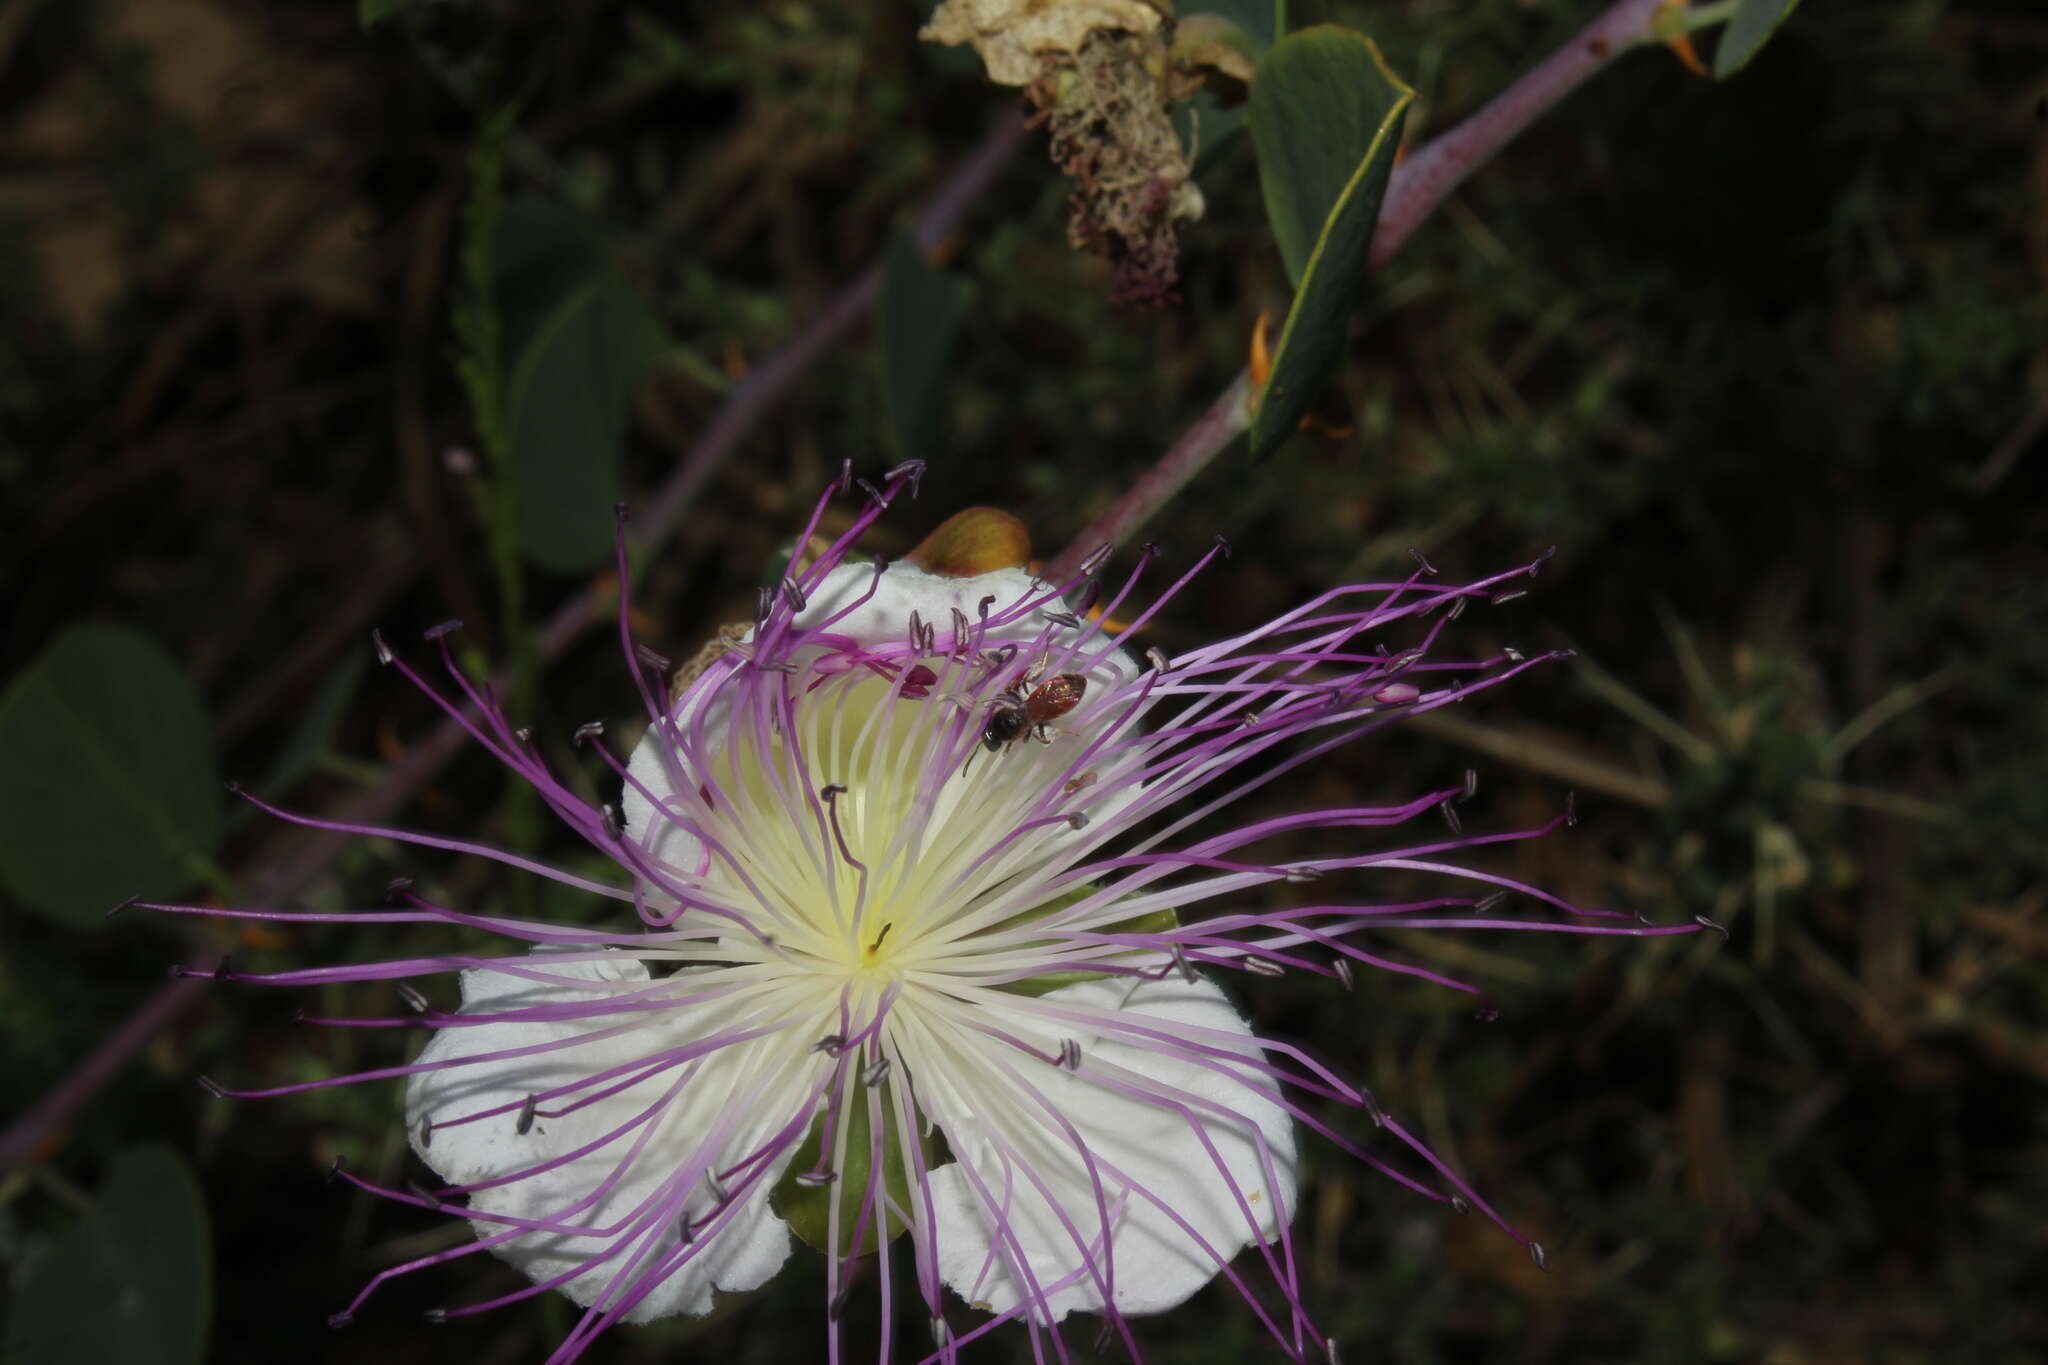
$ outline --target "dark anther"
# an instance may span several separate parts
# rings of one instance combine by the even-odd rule
[[[688,1215],[684,1215],[679,1221],[678,1228],[678,1239],[680,1244],[687,1245],[693,1243],[695,1239],[695,1223]]]
[[[242,789],[242,785],[238,779],[226,779],[223,784],[224,789],[230,794],[239,794]]]
[[[782,593],[791,606],[793,611],[801,612],[808,607],[808,598],[794,577],[785,576],[781,585]]]
[[[1704,914],[1694,916],[1694,922],[1701,927],[1720,934],[1725,941],[1730,937],[1727,928]]]
[[[951,1339],[950,1326],[943,1317],[935,1316],[930,1321],[930,1330],[935,1344],[944,1347]]]
[[[227,1092],[219,1083],[209,1076],[202,1075],[197,1078],[197,1085],[210,1097],[216,1099],[227,1098]]]
[[[666,656],[644,644],[635,642],[635,656],[642,665],[658,673],[666,674],[672,671],[674,667],[673,661]]]
[[[808,1050],[813,1053],[824,1053],[836,1057],[843,1051],[846,1045],[846,1040],[842,1035],[832,1034],[821,1039]]]
[[[1470,599],[1460,596],[1454,600],[1445,617],[1446,621],[1454,621],[1460,618],[1464,612]]]
[[[1488,894],[1475,902],[1472,909],[1477,912],[1489,912],[1496,908],[1508,898],[1510,894],[1507,890],[1500,890]]]
[[[964,612],[955,606],[951,611],[951,617],[954,633],[954,641],[956,649],[960,647],[970,633],[970,624]]]
[[[1571,648],[1559,648],[1550,651],[1548,656],[1551,661],[1567,661],[1576,657],[1577,651]]]
[[[1447,799],[1438,804],[1438,810],[1454,835],[1462,834],[1462,823],[1451,800]]]
[[[418,1146],[423,1150],[430,1148],[434,1129],[433,1121],[430,1116],[423,1115],[419,1121],[417,1133]]]
[[[1090,821],[1089,815],[1082,811],[1073,811],[1066,818],[1071,830],[1078,831],[1085,829]]]
[[[1081,1047],[1075,1039],[1063,1039],[1055,1065],[1070,1072],[1077,1071],[1081,1062]]]
[[[395,658],[393,653],[382,635],[381,630],[373,629],[371,635],[376,655],[380,664],[388,665],[392,663]]]
[[[408,983],[400,983],[397,990],[402,1001],[411,1009],[417,1013],[425,1014],[430,1008],[428,1000],[417,988]]]
[[[426,1322],[432,1325],[444,1325],[448,1320],[447,1310],[439,1308],[427,1309],[423,1316]]]
[[[872,1088],[880,1085],[888,1076],[891,1066],[891,1060],[885,1057],[878,1060],[860,1073],[860,1080],[863,1085]]]
[[[1068,781],[1064,785],[1063,790],[1066,794],[1071,795],[1094,785],[1099,781],[1099,775],[1095,770],[1090,770],[1077,777]]]
[[[1565,800],[1564,820],[1567,827],[1574,827],[1578,822],[1578,815],[1576,809],[1576,791],[1568,791]]]
[[[1474,1019],[1480,1022],[1489,1023],[1497,1021],[1500,1016],[1500,1010],[1489,1002],[1475,1012]]]
[[[1081,623],[1079,618],[1071,613],[1063,612],[1044,612],[1046,619],[1057,625],[1069,629],[1079,629]]]
[[[236,969],[236,962],[232,955],[224,955],[219,961],[215,967],[212,974],[213,979],[218,982],[232,979]]]
[[[1385,1128],[1387,1120],[1386,1116],[1374,1097],[1369,1093],[1365,1093],[1362,1097],[1364,1107],[1370,1119],[1376,1128]]]
[[[432,1208],[437,1209],[444,1207],[443,1202],[435,1194],[416,1179],[408,1179],[407,1184],[407,1190],[417,1198]]]
[[[846,1284],[828,1301],[828,1321],[839,1322],[851,1298],[854,1288],[853,1284]]]
[[[1354,988],[1354,972],[1348,959],[1340,957],[1334,960],[1333,967],[1336,975],[1348,992]]]
[[[884,942],[893,928],[893,922],[888,922],[883,924],[876,938],[867,951],[872,954],[879,951]]]
[[[414,879],[408,876],[398,876],[392,878],[385,887],[385,896],[387,900],[397,900],[412,890],[415,884]]]
[[[1452,1195],[1450,1204],[1454,1212],[1463,1215],[1470,1213],[1470,1202],[1461,1195]]]
[[[1438,572],[1425,556],[1421,550],[1414,548],[1410,548],[1409,553],[1416,562],[1423,574],[1434,577]]]
[[[1525,661],[1525,656],[1518,648],[1511,646],[1502,646],[1502,653],[1509,662],[1518,664]]]
[[[844,458],[842,462],[842,468],[840,476],[834,482],[839,492],[843,495],[850,491],[853,483],[852,462],[851,458]]]
[[[337,1154],[325,1177],[326,1183],[333,1184],[340,1178],[345,1166],[345,1159],[341,1154]]]
[[[1324,1339],[1323,1350],[1330,1365],[1340,1365],[1339,1349],[1335,1337]]]
[[[533,1126],[537,1112],[537,1095],[530,1093],[525,1097],[518,1114],[515,1126],[516,1135],[524,1136],[529,1133]]]
[[[1093,1353],[1099,1357],[1108,1355],[1114,1343],[1114,1321],[1106,1318],[1096,1335],[1093,1344]]]
[[[798,1174],[795,1178],[797,1184],[810,1188],[818,1188],[830,1185],[838,1179],[837,1171],[826,1170],[819,1172],[806,1172]]]
[[[622,839],[623,826],[620,814],[612,804],[607,803],[600,806],[601,822],[608,837],[615,841]]]
[[[1114,553],[1114,547],[1108,544],[1103,544],[1089,554],[1080,564],[1080,572],[1085,576],[1093,576],[1103,568]]]
[[[910,487],[914,497],[923,474],[928,467],[927,462],[919,459],[911,459],[902,462],[888,470],[885,477],[890,480],[902,479]]]
[[[1493,605],[1500,605],[1513,601],[1527,595],[1527,590],[1520,588],[1493,593],[1489,600]]]
[[[885,508],[889,505],[889,501],[875,485],[863,478],[858,478],[854,482],[868,497],[877,508]]]
[[[349,1326],[354,1320],[354,1315],[350,1312],[344,1310],[329,1315],[326,1320],[327,1326],[331,1329],[338,1330]]]
[[[111,918],[132,907],[140,901],[140,895],[130,895],[107,911],[105,918]]]
[[[600,720],[596,720],[582,724],[572,733],[572,741],[579,746],[602,736],[605,732],[604,722]]]
[[[1542,566],[1555,556],[1558,552],[1558,546],[1552,545],[1530,565],[1528,572],[1531,577],[1535,577]]]
[[[1242,963],[1243,969],[1252,974],[1264,977],[1275,978],[1284,975],[1285,969],[1282,964],[1263,958],[1247,956]]]
[[[996,594],[988,594],[978,600],[977,609],[977,614],[980,620],[986,622],[991,607],[998,600]]]
[[[1292,883],[1304,883],[1319,880],[1325,875],[1323,869],[1312,865],[1298,865],[1298,866],[1284,870],[1285,879]]]
[[[1540,1270],[1548,1272],[1547,1255],[1541,1243],[1532,1241],[1529,1245],[1529,1250],[1532,1260]]]
[[[1147,541],[1141,547],[1140,554],[1143,559],[1150,560],[1158,557],[1164,552],[1158,543]]]
[[[1476,769],[1469,768],[1464,772],[1462,800],[1469,801],[1475,797],[1478,786],[1478,775]]]
[[[774,600],[773,595],[766,587],[757,589],[757,606],[755,622],[757,632],[768,620]]]
[[[622,524],[630,520],[630,511],[629,504],[622,499],[614,503],[615,519]]]
[[[423,632],[423,638],[428,641],[436,641],[463,628],[463,622],[459,619],[450,619],[434,625]]]
[[[1231,556],[1231,547],[1229,541],[1220,534],[1214,536],[1214,544],[1223,557],[1227,559]]]
[[[515,741],[523,745],[531,745],[533,734],[531,727],[519,727],[514,732]]]

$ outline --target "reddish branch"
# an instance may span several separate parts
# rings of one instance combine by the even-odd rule
[[[1390,258],[1463,180],[1584,81],[1643,39],[1662,0],[1619,0],[1553,54],[1460,124],[1412,152],[1392,174],[1375,232],[1369,260],[1375,268]],[[1073,574],[1088,555],[1104,546],[1122,544],[1244,430],[1240,406],[1250,387],[1249,374],[1242,371],[1213,404],[1186,430],[1146,474],[1090,525],[1043,571],[1052,582]]]

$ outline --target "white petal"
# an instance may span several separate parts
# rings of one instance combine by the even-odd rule
[[[1218,1272],[1219,1264],[1259,1237],[1271,1244],[1293,1212],[1297,1159],[1291,1121],[1283,1109],[1239,1080],[1172,1051],[1159,1051],[1113,1035],[1078,1038],[1084,1056],[1077,1075],[1049,1066],[1027,1070],[1030,1081],[1070,1122],[1094,1158],[1113,1217],[1110,1252],[1117,1309],[1126,1314],[1159,1313],[1184,1301]],[[940,1272],[956,1292],[999,1313],[1033,1300],[1032,1281],[1044,1292],[1050,1320],[1103,1307],[1101,1284],[1088,1272],[1056,1291],[1050,1287],[1089,1264],[1073,1235],[1077,1230],[1100,1266],[1101,1217],[1089,1172],[1068,1135],[997,1075],[986,1075],[987,1087],[1008,1093],[970,1093],[980,1113],[946,1123],[957,1156],[972,1160],[980,1190],[956,1161],[930,1175]],[[1060,988],[1044,997],[1048,1003],[1121,1011],[1172,1032],[1204,1028],[1229,1037],[1201,1041],[1254,1057],[1250,1030],[1214,983],[1100,979]],[[1089,1071],[1124,1073],[1155,1092],[1172,1092],[1194,1114],[1217,1155],[1212,1157],[1182,1111],[1108,1090],[1090,1081]],[[1013,1166],[988,1138],[985,1129],[994,1128],[1019,1151]],[[1052,1194],[1049,1200],[1020,1169],[1026,1163]],[[1020,1020],[1007,1022],[1019,1037],[1037,1033]],[[1018,1276],[1015,1257],[1020,1246],[1030,1278]],[[1055,1202],[1073,1231],[1054,1215]],[[1161,1202],[1189,1226],[1180,1227]]]
[[[897,562],[878,578],[870,564],[846,563],[830,572],[795,619],[800,627],[815,627],[845,612],[828,630],[863,647],[907,646],[913,612],[938,632],[942,642],[951,634],[955,610],[978,624],[982,600],[993,597],[992,612],[1026,599],[1045,596],[1048,588],[1021,569],[1006,569],[964,579],[928,574],[906,562]],[[695,877],[709,870],[702,841],[663,816],[656,806],[676,796],[676,780],[691,781],[693,776],[663,731],[651,726],[632,753],[622,800],[625,827],[653,860]],[[1025,787],[1060,775],[1073,750],[1066,745],[1040,746],[1026,741],[1019,752],[1005,753],[1000,773],[984,761],[982,778]],[[1061,725],[1066,731],[1087,733],[1090,710],[1139,672],[1137,664],[1121,649],[1111,649],[1085,674],[1087,685],[1081,703]],[[713,749],[720,748],[730,700],[715,683],[686,692],[673,709],[673,721],[686,735],[700,719]],[[1072,804],[1097,822],[1114,816],[1138,797],[1136,786],[1106,781]],[[1027,643],[1038,638],[1047,624],[1036,610],[1018,621],[990,628],[982,638],[987,644]],[[659,908],[670,902],[658,890],[648,887],[649,902]],[[1068,830],[1047,834],[1050,844],[1070,842]],[[1045,603],[1046,610],[1058,610],[1057,599]],[[1089,648],[1101,651],[1099,638]],[[877,703],[887,694],[876,689]]]
[[[520,1171],[590,1144],[656,1104],[680,1074],[674,1067],[567,1114],[534,1117],[524,1135],[518,1132],[524,1098],[704,1036],[720,1027],[718,1002],[699,1002],[637,1017],[646,1020],[625,1033],[504,1061],[416,1073],[407,1089],[407,1126],[417,1153],[450,1185],[464,1185]],[[591,1229],[619,1223],[700,1152],[734,1086],[760,1088],[754,1073],[772,1036],[712,1052],[658,1121],[653,1135],[610,1190],[573,1214],[566,1212],[613,1175],[642,1130],[637,1128],[553,1170],[473,1193],[468,1205],[477,1211],[527,1219],[565,1219]],[[714,1290],[753,1289],[777,1272],[789,1252],[788,1228],[769,1208],[768,1193],[788,1159],[785,1155],[702,1250],[638,1303],[625,1319],[637,1323],[679,1313],[708,1313]],[[533,957],[531,970],[564,980],[546,985],[504,972],[473,970],[462,973],[463,1014],[585,1002],[651,985],[645,965],[625,954],[588,962],[555,962],[544,952]],[[550,1044],[609,1027],[635,1016],[622,1015],[569,1021],[507,1021],[439,1029],[417,1060],[429,1062]],[[615,1243],[599,1237],[528,1231],[492,1249],[537,1282],[553,1279]],[[595,1304],[649,1239],[634,1235],[624,1251],[560,1286],[579,1305]],[[794,1113],[776,1115],[769,1103],[721,1145],[725,1166],[748,1154]],[[714,1197],[701,1180],[682,1206],[700,1224],[714,1205]],[[678,1245],[679,1218],[661,1230],[643,1267]],[[449,1125],[455,1118],[506,1104],[516,1108],[475,1122]],[[480,1239],[502,1233],[506,1225],[479,1218],[472,1222]],[[674,978],[680,991],[704,973],[687,971]],[[543,1112],[603,1087],[541,1104]],[[421,1143],[422,1119],[435,1123],[428,1142]]]

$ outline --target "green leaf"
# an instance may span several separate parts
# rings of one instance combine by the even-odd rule
[[[201,1194],[188,1165],[167,1145],[151,1144],[128,1149],[116,1157],[110,1177],[91,1210],[60,1235],[44,1255],[26,1264],[16,1280],[6,1324],[4,1358],[25,1365],[193,1365],[204,1357],[211,1311],[211,1252]]]
[[[306,703],[266,774],[249,789],[270,799],[279,799],[307,772],[327,748],[334,733],[355,696],[372,654],[366,650],[356,650],[326,678],[313,697]],[[262,813],[255,806],[240,802],[230,824],[238,826],[244,818]]]
[[[1291,433],[1340,359],[1352,313],[1358,302],[1373,233],[1413,91],[1388,70],[1375,45],[1361,34],[1333,26],[1318,26],[1281,40],[1258,65],[1250,98],[1250,118],[1268,216],[1296,293],[1251,428],[1252,455],[1267,454]]]
[[[358,0],[358,18],[360,27],[366,31],[396,14],[410,4],[412,0]]]
[[[886,408],[893,445],[900,459],[932,459],[942,441],[937,425],[945,361],[967,307],[968,285],[931,265],[907,228],[894,236],[886,252],[878,318]]]
[[[857,1074],[846,1078],[846,1157],[833,1182],[819,1187],[798,1184],[797,1175],[830,1166],[830,1161],[820,1162],[824,1124],[822,1113],[772,1195],[773,1208],[805,1243],[822,1252],[831,1247],[830,1218],[835,1201],[840,1205],[840,1235],[836,1254],[843,1254],[851,1244],[868,1188],[873,1155],[867,1100],[872,1088],[860,1083]],[[909,1182],[900,1139],[900,1126],[887,1088],[872,1090],[879,1097],[883,1114],[883,1188],[899,1208],[910,1209]],[[883,1209],[879,1198],[860,1241],[865,1254],[899,1235],[906,1225]],[[932,1146],[920,1139],[921,1159],[930,1167]],[[878,1222],[886,1224],[886,1235],[879,1244],[875,1234]],[[835,1148],[840,1134],[833,1132]]]
[[[1796,6],[1799,0],[1741,0],[1719,38],[1715,54],[1713,72],[1716,79],[1724,79],[1743,69],[1770,39]]]
[[[619,461],[631,402],[639,384],[668,346],[659,320],[609,257],[593,226],[576,214],[546,205],[522,203],[508,206],[497,243],[496,288],[511,376],[506,403],[520,545],[532,562],[562,574],[581,574],[604,562],[613,553],[616,504],[620,495]]]
[[[1180,8],[1178,16],[1182,21],[1200,14],[1212,14],[1226,21],[1243,35],[1247,54],[1256,60],[1277,41],[1285,26],[1284,0],[1194,0]]]
[[[208,721],[197,693],[179,665],[146,637],[122,626],[83,625],[68,629],[0,694],[0,877],[21,901],[64,923],[85,927],[128,896],[170,894],[192,881],[215,846],[220,827],[220,797]]]

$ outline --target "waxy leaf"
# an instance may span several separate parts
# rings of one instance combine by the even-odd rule
[[[1269,220],[1296,293],[1251,424],[1252,455],[1267,454],[1292,433],[1341,357],[1352,313],[1359,301],[1373,233],[1413,91],[1388,70],[1373,42],[1352,30],[1318,25],[1276,43],[1259,65],[1250,97],[1250,120]]]
[[[967,285],[930,264],[908,229],[895,234],[886,254],[878,314],[885,401],[892,443],[900,459],[934,459],[942,442],[938,419],[945,361],[967,306]]]
[[[96,1203],[41,1256],[27,1264],[16,1281],[6,1323],[4,1359],[24,1365],[193,1365],[204,1357],[211,1309],[211,1256],[204,1209],[197,1184],[185,1162],[167,1145],[149,1144],[121,1152]]]
[[[639,384],[668,346],[659,320],[609,256],[593,227],[575,214],[543,204],[517,203],[508,206],[497,244],[497,289],[508,363],[506,406],[520,545],[531,561],[555,572],[578,575],[607,561],[613,553],[620,485],[619,463],[631,402]]]
[[[112,906],[133,895],[170,895],[194,880],[215,846],[221,823],[221,790],[214,768],[209,724],[196,691],[180,666],[148,638],[123,626],[83,625],[70,628],[12,681],[0,703],[0,878],[21,901],[62,922],[82,927],[95,925]]]
[[[1721,34],[1716,48],[1713,71],[1715,79],[1724,79],[1743,69],[1769,40],[1796,6],[1799,0],[1741,0]]]

